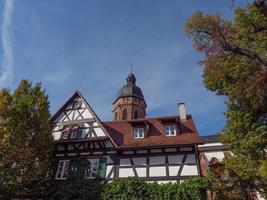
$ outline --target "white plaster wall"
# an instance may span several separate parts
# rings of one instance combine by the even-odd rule
[[[54,139],[55,140],[59,140],[61,136],[61,132],[59,131],[55,132],[53,132],[52,135]]]
[[[73,111],[74,115],[73,113],[74,117],[74,120],[76,120],[76,119],[79,115],[79,113],[75,110]]]
[[[198,147],[202,147],[215,146],[223,146],[223,144],[219,142],[216,142],[212,143],[206,143],[203,145],[198,145]]]
[[[104,131],[100,128],[94,128],[95,131],[98,137],[102,136],[106,136],[105,135]]]
[[[106,170],[106,178],[112,169],[113,167],[113,165],[107,165]],[[112,177],[112,176],[111,175],[111,177]]]
[[[178,174],[178,172],[180,168],[180,166],[169,166],[169,175],[172,176],[177,176]]]
[[[197,166],[184,165],[183,170],[182,168],[181,176],[187,176],[198,175]]]
[[[68,112],[67,110],[67,114],[70,119],[71,121],[72,119],[74,112],[70,110]]]
[[[139,178],[140,177],[146,177],[146,168],[136,168],[136,170]]]
[[[159,184],[163,184],[172,183],[177,183],[177,181],[175,180],[170,180],[166,181],[155,181]]]
[[[124,177],[131,177],[135,176],[132,168],[120,168],[119,171],[119,177],[123,178]]]
[[[98,126],[100,125],[96,122],[93,122],[93,126]]]
[[[209,161],[214,157],[218,159],[220,162],[224,157],[224,153],[220,151],[216,152],[208,152],[204,153],[206,157],[208,160]]]
[[[82,116],[83,114],[84,119],[93,118],[93,117],[87,108],[83,113]]]
[[[166,176],[166,167],[162,166],[163,167],[150,167],[149,170],[149,176],[152,177],[157,177]]]
[[[86,107],[85,103],[83,102],[82,101],[81,107],[84,108]]]

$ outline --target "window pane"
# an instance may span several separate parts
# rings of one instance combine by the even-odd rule
[[[173,125],[169,126],[165,126],[165,135],[168,136],[175,136],[176,134],[176,127]]]
[[[144,128],[135,128],[134,131],[134,139],[143,138],[144,138]]]
[[[86,178],[95,178],[97,176],[98,170],[98,159],[91,159],[89,160],[88,161],[88,166],[86,174]]]
[[[65,161],[64,171],[63,174],[62,178],[63,178],[67,177],[68,173],[68,172],[70,161],[68,160],[69,161]]]

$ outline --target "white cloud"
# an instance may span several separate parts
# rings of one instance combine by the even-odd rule
[[[12,24],[12,18],[14,7],[15,0],[6,0],[4,5],[3,16],[3,20],[1,30],[2,28],[1,34],[1,38],[3,46],[3,54],[1,70],[0,79],[0,86],[4,86],[10,84],[12,84],[11,83],[13,79],[13,73],[14,59],[12,47],[12,42],[11,38],[12,30],[11,26]]]

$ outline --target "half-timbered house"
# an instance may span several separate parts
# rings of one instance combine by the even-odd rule
[[[186,113],[184,103],[179,103],[176,116],[146,118],[146,109],[147,105],[141,89],[136,84],[136,79],[133,73],[130,73],[127,78],[127,83],[119,91],[116,99],[113,104],[114,121],[102,122],[89,104],[79,91],[75,92],[50,120],[54,127],[53,134],[55,142],[55,150],[54,155],[58,164],[55,179],[60,180],[66,180],[72,159],[82,157],[89,161],[84,172],[84,177],[91,179],[98,178],[108,182],[118,178],[137,177],[146,181],[156,181],[161,183],[181,181],[190,177],[202,175],[199,152],[200,144],[204,145],[199,136],[195,125],[192,116]],[[206,147],[201,146],[202,150]]]

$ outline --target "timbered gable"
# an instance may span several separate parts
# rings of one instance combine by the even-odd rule
[[[111,146],[115,147],[115,144],[109,136],[98,117],[90,106],[80,93],[78,90],[72,96],[58,111],[50,120],[54,126],[52,135],[53,133],[54,140],[59,141],[71,141],[87,139],[97,139],[101,138],[110,140]]]

